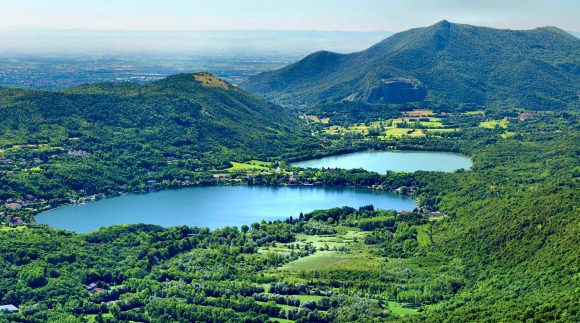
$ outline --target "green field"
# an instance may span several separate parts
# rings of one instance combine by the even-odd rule
[[[481,110],[477,110],[475,111],[471,111],[465,112],[465,115],[473,116],[474,115],[485,115],[485,111]]]
[[[389,310],[394,314],[398,316],[406,316],[415,315],[419,313],[416,309],[406,308],[400,303],[399,302],[389,301]]]
[[[489,129],[495,129],[496,127],[503,128],[507,128],[509,124],[509,121],[506,119],[503,119],[499,120],[492,120],[480,122],[479,127]]]
[[[334,235],[317,235],[319,236],[301,234],[297,234],[296,239],[299,244],[309,244],[317,249],[315,253],[288,263],[281,267],[280,270],[285,271],[310,271],[332,269],[350,269],[373,268],[381,264],[384,258],[371,255],[367,245],[361,242],[368,233],[355,230],[345,230]],[[346,247],[345,251],[341,251],[331,250],[342,247]]]
[[[230,162],[232,166],[232,167],[226,169],[226,171],[230,172],[249,171],[257,171],[255,170],[262,171],[269,170],[269,168],[272,164],[273,163],[254,160],[253,160],[246,163],[234,162]]]
[[[506,131],[505,133],[501,134],[501,137],[505,139],[515,136],[516,134],[517,133],[513,132]]]
[[[452,132],[458,129],[450,128],[446,128],[442,118],[438,117],[409,117],[407,118],[400,118],[379,120],[368,123],[353,124],[347,127],[339,126],[332,126],[322,129],[323,133],[334,135],[359,134],[365,136],[372,132],[378,135],[378,139],[386,140],[405,136],[416,137],[424,137],[426,133],[437,134],[448,132]]]
[[[88,314],[90,315],[85,315],[84,317],[87,321],[88,322],[92,323],[93,322],[97,322],[97,314]],[[105,319],[114,319],[114,316],[110,313],[103,313],[102,316]]]
[[[270,322],[288,323],[291,323],[295,321],[291,320],[279,318],[272,317],[271,319],[270,317]]]
[[[308,271],[328,269],[335,268],[333,269],[340,268],[349,267],[356,263],[361,262],[361,259],[354,255],[350,254],[344,254],[333,251],[319,251],[314,254],[291,262],[281,267],[281,270],[294,271]]]

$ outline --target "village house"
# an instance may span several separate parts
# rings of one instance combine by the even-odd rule
[[[24,223],[19,216],[12,216],[10,215],[5,218],[7,219],[9,223],[17,225],[24,225]]]
[[[90,156],[90,153],[82,150],[69,150],[68,152],[68,156],[71,157],[80,157],[82,158]]]
[[[212,175],[213,179],[217,180],[222,182],[226,180],[229,175],[227,174],[216,174]]]
[[[3,312],[17,312],[20,310],[17,307],[11,304],[7,304],[9,305],[0,305],[0,313]]]
[[[97,286],[97,284],[95,283],[91,283],[87,285],[85,285],[85,286],[87,290],[87,291],[91,291],[95,289]]]
[[[523,113],[518,113],[518,118],[520,118],[522,120],[530,120],[536,118],[536,114],[535,113],[525,112]]]
[[[11,159],[3,158],[0,158],[0,163],[7,164],[12,164],[15,162]]]
[[[6,207],[12,210],[17,211],[15,210],[19,210],[23,207],[22,206],[21,204],[12,202],[13,203],[9,203],[5,204]]]

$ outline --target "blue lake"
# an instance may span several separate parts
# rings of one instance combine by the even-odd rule
[[[293,163],[291,165],[296,167],[309,168],[334,168],[351,169],[362,168],[369,171],[385,174],[387,170],[401,172],[412,172],[421,170],[428,171],[437,171],[450,172],[461,169],[470,169],[472,165],[471,159],[463,155],[454,153],[425,151],[366,151],[309,160]]]
[[[315,210],[343,206],[357,207],[372,204],[377,208],[400,210],[413,210],[416,206],[415,201],[408,197],[365,189],[312,187],[308,186],[292,187],[236,186],[212,186],[208,187],[195,187],[139,194],[129,194],[105,199],[83,205],[67,205],[44,212],[36,216],[37,222],[59,228],[82,233],[93,231],[101,227],[120,224],[133,224],[140,223],[155,224],[167,227],[181,225],[215,228],[227,226],[239,226],[262,220],[286,219],[290,216],[297,217],[302,212],[306,213]]]

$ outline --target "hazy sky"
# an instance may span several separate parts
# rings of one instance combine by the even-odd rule
[[[489,0],[483,1],[467,0],[260,0],[0,0],[0,31],[19,29],[81,29],[166,30],[261,29],[304,30],[399,31],[414,27],[430,25],[443,19],[455,22],[503,28],[524,29],[540,26],[553,25],[567,30],[580,31],[580,0]]]

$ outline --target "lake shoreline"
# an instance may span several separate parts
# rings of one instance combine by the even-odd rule
[[[284,220],[292,216],[296,217],[301,213],[308,213],[312,211],[344,206],[357,207],[372,205],[377,209],[410,211],[418,208],[418,201],[406,195],[391,193],[386,193],[366,187],[345,187],[290,185],[277,186],[259,185],[213,185],[188,187],[155,191],[144,194],[140,193],[125,193],[118,196],[100,200],[97,207],[92,202],[85,205],[73,204],[64,205],[39,213],[44,218],[36,222],[56,228],[79,233],[87,233],[111,225],[145,223],[169,227],[183,225],[205,227],[215,229],[227,226],[237,226],[263,220],[269,221]],[[76,207],[85,208],[82,213]],[[56,211],[57,219],[51,213]],[[281,206],[285,212],[279,212]],[[145,200],[144,195],[150,195]]]
[[[436,147],[431,147],[428,149],[423,150],[416,147],[407,147],[391,148],[390,146],[385,148],[361,147],[350,149],[344,149],[335,151],[328,153],[324,153],[312,155],[304,157],[289,158],[286,162],[289,164],[303,162],[309,160],[320,159],[330,157],[334,157],[356,153],[369,152],[423,152],[459,154],[469,158],[472,158],[464,152],[457,150],[447,150],[443,149],[437,150]]]
[[[211,182],[193,182],[186,185],[171,186],[160,188],[151,188],[145,191],[122,191],[114,193],[99,193],[87,196],[77,198],[77,200],[82,200],[82,203],[74,203],[70,200],[62,200],[63,203],[53,203],[47,208],[40,209],[33,214],[33,222],[37,215],[60,208],[67,206],[85,203],[89,203],[100,200],[131,194],[141,195],[156,192],[171,190],[177,190],[196,187],[246,186],[267,187],[315,187],[334,188],[357,189],[368,189],[374,191],[390,193],[408,197],[413,197],[417,207],[421,207],[417,198],[413,196],[412,192],[398,191],[395,188],[385,189],[379,185],[366,186],[346,185],[328,185],[312,183],[313,184],[299,184],[291,183],[287,177],[283,184],[274,186],[272,185],[254,184],[250,185],[242,182],[237,182],[232,180],[224,182],[220,180],[214,180]],[[320,158],[301,159],[303,161],[324,159],[322,158],[345,156],[352,154],[369,152],[374,153],[390,152],[411,153],[438,153],[461,154],[444,150],[433,150],[401,149],[367,149],[358,150],[348,150],[348,152],[340,152],[326,155]],[[372,174],[373,170],[364,170]],[[288,162],[291,167],[293,162]],[[466,159],[470,157],[463,155]],[[213,174],[213,171],[206,174]],[[378,174],[385,177],[385,174]],[[32,226],[36,223],[31,222]]]
[[[418,171],[434,171],[453,172],[461,169],[468,170],[473,166],[473,162],[470,156],[460,153],[445,151],[413,150],[377,150],[369,149],[369,150],[353,152],[317,158],[308,159],[296,162],[291,162],[289,165],[293,167],[304,168],[313,168],[362,169],[384,175],[389,171],[411,173]]]

